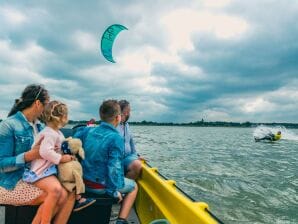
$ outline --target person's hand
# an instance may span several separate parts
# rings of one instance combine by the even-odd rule
[[[60,149],[60,147],[55,145],[54,149],[57,153]]]
[[[33,146],[29,151],[24,154],[24,160],[27,162],[29,162],[33,160],[42,158],[39,153],[40,146],[42,141],[43,141],[44,137],[43,135]]]
[[[62,155],[60,162],[60,163],[64,163],[69,162],[76,159],[75,158],[75,157],[71,155],[65,154],[67,155]]]

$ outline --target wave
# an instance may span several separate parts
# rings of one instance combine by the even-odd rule
[[[294,131],[289,130],[282,126],[272,126],[260,125],[256,127],[253,132],[253,137],[259,138],[263,138],[264,137],[270,133],[276,134],[278,131],[281,131],[283,140],[287,140],[298,141],[298,135],[293,132]]]

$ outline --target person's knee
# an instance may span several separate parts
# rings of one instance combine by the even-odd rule
[[[136,160],[135,163],[136,168],[139,172],[142,168],[142,164],[140,160]]]
[[[137,160],[133,161],[130,165],[127,174],[126,172],[126,177],[128,177],[128,178],[136,180],[140,174],[141,172],[142,166],[141,161]]]
[[[138,173],[139,173],[142,167],[141,161],[139,160],[135,160],[130,164],[129,169],[130,170],[132,170]]]
[[[48,191],[47,193],[50,195],[52,196],[50,197],[60,198],[62,194],[63,191],[65,191],[63,187],[59,184],[56,184],[52,186],[51,187]]]
[[[68,197],[68,193],[62,186],[62,188],[58,202],[58,206],[63,205],[67,199]]]

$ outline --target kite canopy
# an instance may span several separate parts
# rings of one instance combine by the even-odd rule
[[[101,51],[104,57],[109,61],[113,63],[115,63],[112,53],[112,49],[114,41],[119,32],[120,32],[123,30],[129,30],[124,26],[119,24],[116,24],[109,26],[104,32],[101,39]]]

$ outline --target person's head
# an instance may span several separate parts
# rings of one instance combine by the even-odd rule
[[[97,121],[93,118],[91,118],[88,122],[88,124],[95,124],[96,122]]]
[[[130,110],[131,112],[130,103],[126,100],[121,100],[117,103],[119,103],[121,110],[121,122],[127,122],[130,116]]]
[[[96,122],[97,121],[93,118],[92,118],[87,122],[87,126],[95,126]]]
[[[44,111],[42,115],[43,120],[47,125],[50,124],[51,124],[60,129],[61,128],[67,124],[68,120],[68,111],[67,106],[63,103],[55,100],[50,102],[45,106],[45,107]]]
[[[20,98],[15,100],[15,102],[12,108],[8,114],[8,117],[13,115],[19,111],[23,111],[29,108],[31,108],[35,119],[39,117],[43,111],[44,110],[44,106],[48,103],[50,98],[48,92],[44,87],[43,85],[33,84],[31,84],[26,87],[23,91]]]
[[[281,135],[281,131],[278,131],[277,134],[280,135]]]
[[[120,123],[121,119],[120,113],[121,115],[121,110],[119,104],[116,100],[105,100],[101,105],[99,109],[99,114],[102,121],[112,124],[115,126],[116,126]]]

